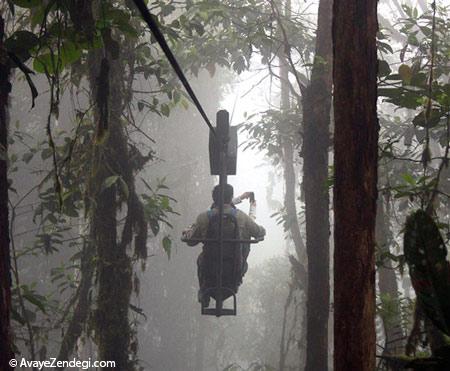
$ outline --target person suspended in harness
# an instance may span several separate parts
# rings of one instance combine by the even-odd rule
[[[233,199],[233,187],[227,183],[224,187],[224,212],[223,233],[224,239],[236,239],[247,240],[251,238],[262,239],[265,235],[265,229],[254,222],[256,205],[252,192],[247,192],[240,196]],[[250,244],[226,242],[223,246],[223,270],[222,279],[224,287],[229,287],[233,292],[237,290],[248,267],[247,260],[250,250]],[[190,247],[200,243],[195,240],[218,237],[219,212],[218,207],[220,186],[216,186],[212,191],[213,204],[209,210],[198,215],[195,223],[183,232],[182,240],[193,240],[195,241],[186,241]],[[197,271],[199,283],[199,301],[205,300],[209,303],[209,297],[205,298],[202,294],[204,290],[216,284],[217,267],[217,243],[211,243],[205,242],[202,251],[197,260]],[[249,216],[234,206],[247,198],[251,199]]]

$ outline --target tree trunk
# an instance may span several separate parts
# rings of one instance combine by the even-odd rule
[[[129,364],[128,357],[131,332],[128,317],[129,300],[131,293],[131,264],[125,250],[121,249],[117,241],[117,230],[116,211],[117,203],[116,199],[117,193],[114,185],[103,191],[96,199],[97,204],[93,216],[97,250],[98,254],[97,272],[98,278],[98,291],[96,321],[95,326],[99,356],[99,360],[112,360],[116,362],[116,368],[126,371],[131,369]],[[103,174],[110,176],[106,169],[102,169]]]
[[[88,241],[83,241],[83,246],[81,251],[80,268],[80,276],[81,276],[78,288],[78,299],[71,318],[64,336],[62,340],[57,359],[63,361],[69,359],[73,352],[83,332],[83,329],[89,317],[90,306],[90,301],[89,296],[94,274],[94,267],[95,247],[92,242],[93,238]]]
[[[92,233],[97,252],[97,277],[98,287],[97,308],[95,322],[96,341],[98,348],[98,359],[108,361],[115,361],[117,369],[126,371],[134,369],[129,359],[130,349],[131,331],[128,315],[129,305],[132,288],[132,273],[131,260],[127,254],[126,243],[119,242],[117,230],[117,212],[120,204],[116,184],[104,189],[103,184],[109,176],[120,175],[124,179],[128,179],[131,175],[125,176],[122,172],[125,167],[120,164],[128,162],[128,151],[125,136],[123,132],[121,117],[123,105],[123,87],[120,82],[125,73],[120,61],[114,60],[108,55],[107,59],[110,67],[109,80],[111,95],[103,98],[108,99],[110,110],[107,114],[108,130],[103,143],[96,146],[92,178],[95,202],[92,213]],[[90,58],[90,82],[95,97],[100,88],[98,77],[101,73],[100,60],[100,53],[94,51]],[[100,120],[101,113],[97,112],[96,121]]]
[[[282,327],[282,332],[280,342],[280,349],[279,362],[278,371],[285,371],[286,360],[289,350],[289,338],[286,342],[286,330],[288,319],[288,314],[289,306],[291,305],[292,299],[294,292],[295,287],[294,284],[289,284],[289,292],[284,307]]]
[[[293,240],[297,256],[297,260],[302,262],[305,248],[300,229],[296,204],[297,199],[296,194],[296,190],[298,182],[296,178],[294,163],[294,148],[292,140],[289,137],[289,133],[287,132],[281,136],[281,145],[283,157],[285,188],[284,204],[287,217],[287,226]],[[289,86],[288,74],[289,70],[288,63],[285,56],[282,53],[279,57],[280,65],[281,91],[281,103],[280,107],[282,112],[287,113],[290,109]]]
[[[279,371],[284,371],[286,362],[289,351],[289,342],[285,344],[287,320],[287,313],[290,306],[294,288],[297,282],[304,290],[306,287],[306,278],[305,245],[301,233],[296,203],[297,199],[296,190],[299,183],[296,176],[294,161],[295,156],[293,139],[290,138],[289,127],[280,127],[281,139],[280,138],[283,160],[285,188],[284,203],[285,210],[287,217],[287,227],[290,233],[295,247],[296,257],[290,255],[291,268],[295,275],[292,276],[292,281],[288,298],[285,304],[281,339],[280,344],[279,367]],[[284,53],[279,53],[280,71],[280,81],[281,85],[280,98],[280,108],[283,114],[288,114],[291,108],[289,78],[289,65],[287,57]],[[291,14],[291,5],[289,0],[285,5],[285,17],[289,19]],[[287,51],[290,47],[285,39],[284,51]]]
[[[316,41],[316,52],[310,85],[304,90],[303,103],[304,136],[303,143],[305,207],[306,225],[306,245],[308,260],[307,320],[307,330],[306,371],[328,371],[328,329],[330,284],[329,283],[329,238],[330,233],[329,212],[329,200],[327,184],[328,172],[329,136],[331,99],[332,59],[331,28],[332,10],[332,0],[321,0],[319,5],[318,22]]]
[[[9,361],[13,356],[11,344],[10,312],[11,304],[11,287],[10,264],[9,235],[8,196],[7,151],[8,119],[8,99],[11,88],[9,80],[10,71],[9,60],[5,50],[3,41],[4,37],[4,21],[0,14],[0,370],[13,370],[9,365]]]
[[[380,295],[385,296],[387,300],[393,301],[396,305],[396,313],[390,313],[388,318],[383,318],[383,325],[385,336],[385,344],[383,352],[384,355],[390,355],[403,353],[405,345],[405,337],[401,322],[401,316],[399,304],[399,298],[398,285],[396,275],[390,259],[386,259],[381,267],[378,268],[378,283]],[[389,215],[385,212],[382,199],[377,202],[376,237],[378,246],[384,250],[389,251],[389,247],[392,237],[388,222]]]
[[[286,213],[288,220],[288,226],[295,248],[298,261],[302,261],[303,259],[305,248],[300,229],[296,204],[297,200],[296,191],[296,187],[298,183],[295,175],[294,160],[294,150],[292,142],[288,142],[286,139],[282,145],[284,164],[285,192],[284,202]]]
[[[335,217],[334,290],[334,309],[335,313],[334,328],[334,371],[356,370],[361,371],[372,371],[375,366],[375,273],[374,254],[377,187],[377,156],[378,124],[376,108],[377,94],[377,51],[376,47],[377,17],[377,0],[335,0],[333,8],[333,58],[335,133],[334,138],[335,156],[334,213]]]

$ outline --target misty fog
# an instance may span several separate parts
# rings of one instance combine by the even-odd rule
[[[449,196],[450,192],[449,152],[450,1],[378,1],[378,33],[359,36],[370,22],[354,22],[355,41],[371,40],[378,60],[340,62],[341,70],[332,72],[339,34],[332,40],[331,24],[342,18],[342,3],[329,0],[144,1],[207,116],[217,131],[216,115],[219,110],[228,110],[231,127],[238,127],[237,173],[226,177],[236,196],[253,191],[256,203],[245,197],[234,212],[232,202],[213,203],[213,188],[219,184],[219,176],[211,175],[209,151],[210,129],[188,93],[136,4],[142,1],[10,0],[0,3],[1,32],[0,55],[9,59],[11,90],[0,113],[8,138],[0,153],[5,164],[7,230],[1,229],[9,256],[7,274],[0,278],[11,293],[9,351],[19,362],[16,369],[37,370],[37,364],[22,366],[20,360],[97,360],[118,362],[114,368],[89,365],[89,369],[131,371],[340,371],[420,369],[422,358],[441,361],[445,370],[448,363],[449,318],[446,247],[450,234]],[[241,233],[239,217],[265,228],[264,240],[251,245],[247,271],[238,285],[236,315],[209,316],[200,314],[206,298],[214,309],[217,302],[198,286],[197,258],[208,241],[190,247],[183,239],[199,226],[199,214],[220,209],[225,203]],[[345,131],[336,121],[366,105],[351,101],[346,112],[335,105],[336,98],[345,103],[354,91],[333,96],[339,72],[358,73],[377,64],[359,83],[373,82],[375,121],[377,140],[358,132],[370,126],[370,120],[356,120],[344,140],[333,140]],[[354,226],[345,226],[349,241],[362,232],[360,244],[335,245],[335,208],[341,206],[336,189],[349,179],[356,179],[348,191],[367,192],[368,198],[349,198]],[[430,278],[410,260],[422,258],[428,241],[434,241],[437,275]],[[355,148],[365,151],[365,140],[378,156],[370,165],[364,152],[341,160],[336,155]],[[336,342],[335,328],[357,333],[347,343]],[[370,367],[352,367],[368,355],[354,351],[358,346],[370,352]],[[336,164],[353,165],[348,174],[336,174]],[[434,289],[423,293],[417,282],[430,282]],[[348,20],[366,8],[353,4]],[[430,228],[417,220],[425,210]],[[356,294],[342,305],[345,289]],[[354,359],[342,361],[347,346]],[[224,302],[224,308],[232,308],[233,295]],[[71,366],[57,369],[83,370],[86,366]],[[245,246],[234,242],[241,255]],[[363,281],[351,280],[352,272]],[[251,214],[256,204],[256,220]],[[239,272],[246,266],[240,261]]]

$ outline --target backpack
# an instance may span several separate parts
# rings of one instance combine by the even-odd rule
[[[242,271],[242,248],[240,242],[223,242],[222,267],[222,287],[228,288],[222,291],[222,299],[224,300],[237,292],[238,287],[241,281]],[[218,288],[217,278],[220,267],[219,242],[206,242],[203,247],[202,278],[201,289]],[[236,216],[237,210],[232,207],[231,212],[225,212],[223,216],[223,239],[239,239],[239,229]],[[208,217],[209,220],[206,239],[219,239],[219,226],[220,218],[217,210],[208,210]],[[216,293],[213,289],[209,295],[215,299]]]

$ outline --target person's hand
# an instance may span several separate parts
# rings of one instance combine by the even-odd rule
[[[192,228],[187,228],[182,231],[182,240],[189,239],[191,237],[193,230]]]
[[[242,199],[250,198],[252,192],[247,192],[243,193],[240,197]]]

